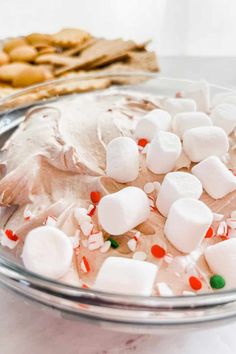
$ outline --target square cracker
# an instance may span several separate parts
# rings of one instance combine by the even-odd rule
[[[55,71],[55,75],[58,76],[68,71],[79,69],[86,69],[86,70],[111,63],[124,56],[130,50],[134,49],[136,46],[135,42],[131,41],[125,41],[121,39],[109,40],[104,39],[100,39],[90,46],[84,50],[78,58],[78,62],[64,67]]]

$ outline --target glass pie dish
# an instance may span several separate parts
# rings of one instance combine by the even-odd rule
[[[1,284],[26,298],[60,312],[64,316],[82,320],[89,320],[100,325],[122,331],[156,333],[172,330],[190,329],[195,327],[219,325],[223,322],[228,322],[236,317],[236,290],[220,291],[209,294],[202,294],[194,296],[136,296],[132,296],[108,293],[84,288],[80,288],[46,278],[25,269],[22,264],[20,257],[16,257],[10,250],[0,247],[0,280]],[[23,115],[28,109],[50,101],[67,100],[67,94],[80,95],[84,93],[73,93],[64,91],[62,96],[56,96],[51,94],[47,96],[46,92],[57,93],[63,91],[57,89],[59,85],[76,85],[82,81],[110,79],[111,75],[85,75],[78,78],[67,78],[38,85],[24,90],[0,100],[0,142],[1,146],[20,123]],[[185,90],[194,81],[167,78],[163,78],[156,74],[138,73],[115,74],[114,82],[129,82],[121,90],[131,90],[141,94],[174,95],[178,91]],[[233,90],[214,85],[210,85],[211,95],[222,92],[229,92]],[[109,87],[103,90],[110,90]]]

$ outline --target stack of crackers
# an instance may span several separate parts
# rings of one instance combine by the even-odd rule
[[[85,31],[80,29],[63,29],[53,35],[37,33],[32,33],[25,37],[10,39],[3,42],[2,49],[0,49],[0,97],[4,97],[21,89],[29,86],[58,78],[67,77],[76,78],[87,73],[93,74],[98,73],[102,74],[123,72],[142,71],[155,72],[159,70],[155,53],[146,49],[147,43],[138,44],[131,40],[97,38]],[[79,81],[75,80],[73,84],[69,83],[64,83],[48,90],[43,94],[48,97],[67,93],[88,91],[94,89],[105,88],[114,83],[124,83],[115,76],[113,77]]]

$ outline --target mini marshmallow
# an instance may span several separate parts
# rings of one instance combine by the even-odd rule
[[[195,162],[199,162],[212,155],[221,156],[228,152],[229,146],[228,137],[223,129],[215,126],[209,126],[207,127],[201,127],[193,128],[185,132],[183,136],[183,147],[184,151],[191,161]]]
[[[163,101],[164,108],[165,110],[169,112],[172,117],[174,117],[176,114],[184,112],[192,112],[196,111],[196,103],[194,100],[186,98],[168,98]]]
[[[111,177],[116,181],[121,183],[125,183],[133,181],[138,177],[139,169],[139,154],[138,147],[134,140],[128,137],[119,137],[114,139],[107,145],[106,162],[106,174]]]
[[[120,235],[134,228],[138,225],[147,220],[150,214],[149,201],[148,197],[143,190],[137,187],[127,187],[115,193],[104,196],[101,200],[98,206],[98,219],[101,225],[105,231],[113,235]]]
[[[210,95],[209,86],[207,82],[203,80],[201,81],[191,83],[188,88],[182,92],[182,96],[185,98],[193,99],[196,103],[198,111],[207,112],[205,113],[209,112],[210,102]]]
[[[213,217],[211,210],[202,202],[198,200],[190,198],[181,198],[173,203],[170,209],[164,228],[164,232],[167,238],[176,248],[178,250],[184,253],[189,253],[196,249],[204,238],[206,233],[208,229],[212,223]]]
[[[157,266],[151,263],[137,260],[120,257],[108,257],[104,262],[101,267],[98,273],[94,286],[95,289],[108,292],[131,295],[151,295],[156,275],[158,269]]]
[[[217,156],[211,156],[196,165],[192,168],[192,172],[201,182],[205,190],[212,198],[217,199],[222,198],[232,191],[236,190],[236,178],[233,174],[223,163]]]
[[[29,232],[27,236],[24,244],[22,256],[23,262],[26,268],[31,271],[39,274],[46,277],[50,278],[57,279],[63,276],[70,268],[72,260],[73,252],[73,246],[68,236],[60,230],[54,227],[48,226],[41,226],[43,227],[38,227]]]
[[[188,130],[192,128],[204,126],[212,126],[212,121],[208,115],[202,112],[183,112],[185,113],[180,113],[175,116],[172,123],[173,131],[176,134],[182,139],[183,138],[183,134]]]
[[[212,120],[214,125],[222,128],[228,136],[235,128],[236,126],[236,106],[231,104],[223,103],[219,105],[218,105],[212,110],[211,115]]]
[[[180,140],[178,136],[172,133],[168,132],[158,132],[151,142],[150,147],[147,153],[146,158],[146,162],[148,169],[152,172],[156,174],[163,174],[169,172],[173,170],[179,157],[181,153],[182,148]]]
[[[134,134],[134,135],[137,139],[144,138],[148,140],[149,141],[151,141],[156,133],[160,131],[167,131],[170,129],[171,125],[171,121],[172,119],[170,114],[166,111],[159,109],[155,109],[146,114],[145,116],[138,121]]]
[[[235,270],[236,250],[236,239],[234,238],[227,240],[223,241],[211,246],[207,247],[205,251],[205,258],[211,270],[214,274],[219,274],[224,278],[225,282],[225,288],[231,288],[236,287],[236,274]]]
[[[156,206],[160,213],[167,217],[170,208],[173,203],[177,200],[181,198],[190,197],[190,198],[199,199],[202,193],[202,186],[200,181],[196,177],[189,173],[183,172],[173,172],[167,174],[164,179],[159,192],[156,203]]]

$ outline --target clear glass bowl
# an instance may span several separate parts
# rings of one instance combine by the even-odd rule
[[[71,286],[51,280],[30,272],[25,269],[18,258],[5,248],[0,248],[0,283],[27,298],[57,310],[63,315],[82,320],[86,319],[112,329],[132,332],[165,333],[167,329],[176,331],[190,329],[195,327],[219,325],[223,322],[228,322],[236,317],[236,290],[222,291],[194,296],[160,297],[148,297],[119,295]],[[23,113],[30,107],[50,101],[59,100],[66,100],[66,96],[49,98],[45,94],[48,90],[52,92],[59,85],[72,83],[77,84],[82,80],[93,80],[99,78],[109,78],[113,75],[84,75],[79,78],[63,79],[42,84],[26,89],[0,100],[0,142],[1,146],[22,120]],[[113,82],[130,79],[134,84],[122,86],[120,90],[134,90],[145,95],[149,93],[165,95],[173,95],[178,91],[183,90],[194,82],[186,80],[163,78],[156,74],[137,73],[117,75]],[[211,95],[221,92],[229,92],[233,90],[210,84]],[[42,92],[40,102],[35,102],[35,93]]]

